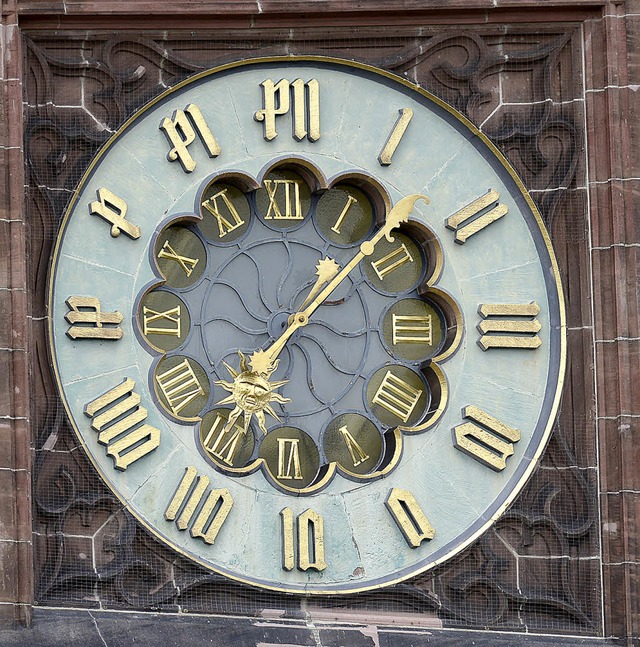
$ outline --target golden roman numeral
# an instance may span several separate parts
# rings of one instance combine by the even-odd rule
[[[219,233],[219,237],[222,238],[231,232],[245,224],[232,202],[227,195],[228,189],[225,188],[212,196],[201,204],[202,206],[210,212],[217,221]],[[233,222],[230,221],[221,211],[222,205],[218,205],[218,198],[220,198],[227,210],[229,216]]]
[[[195,169],[196,163],[186,148],[196,140],[196,130],[210,158],[218,156],[221,150],[206,122],[199,107],[195,104],[190,104],[183,110],[174,111],[172,118],[164,118],[159,127],[165,134],[172,147],[167,154],[167,159],[171,162],[179,160],[185,172],[190,173]]]
[[[371,263],[372,266],[380,280],[384,280],[384,277],[408,262],[413,262],[414,260],[409,251],[403,242],[402,245],[383,257],[376,261]]]
[[[298,569],[304,571],[311,569],[321,571],[326,568],[324,545],[324,529],[322,516],[311,509],[307,510],[298,516],[297,540]],[[281,511],[283,538],[283,570],[290,571],[295,567],[296,539],[294,529],[294,513],[290,508],[286,508]]]
[[[379,163],[384,166],[391,165],[392,157],[404,134],[413,116],[413,111],[409,108],[404,108],[399,110],[399,116],[385,145],[378,158]]]
[[[459,244],[464,244],[468,238],[477,233],[492,223],[501,218],[508,213],[508,207],[501,202],[486,212],[487,207],[497,202],[500,196],[497,191],[490,189],[487,193],[464,207],[455,213],[446,220],[446,227],[456,232],[454,241]],[[466,221],[469,224],[462,226]]]
[[[178,415],[183,408],[199,396],[206,393],[200,384],[187,358],[185,358],[182,362],[160,374],[156,375],[156,381],[168,403],[170,408],[174,415]]]
[[[122,471],[126,470],[128,466],[157,448],[160,443],[160,430],[147,424],[137,426],[147,418],[147,409],[139,406],[141,397],[133,391],[136,382],[127,377],[122,383],[84,406],[84,414],[93,419],[90,426],[98,432],[98,442],[107,446],[107,455],[113,458],[115,468]]]
[[[281,438],[277,438],[278,444],[278,471],[277,478],[280,480],[303,480],[299,451],[299,439]]]
[[[314,142],[320,138],[319,82],[314,78],[306,83],[301,79],[296,79],[291,83],[284,78],[275,84],[270,78],[260,84],[263,90],[263,109],[256,111],[253,118],[259,122],[264,122],[264,138],[269,142],[277,136],[276,125],[276,117],[289,113],[291,102],[291,95],[293,95],[293,136],[296,140],[300,141],[306,137],[309,141]]]
[[[220,530],[233,506],[233,498],[227,488],[210,490],[205,502],[192,524],[192,519],[205,494],[209,488],[209,477],[202,475],[198,476],[198,482],[194,488],[193,485],[198,472],[194,466],[187,467],[175,494],[165,512],[165,519],[172,521],[177,518],[176,524],[179,530],[183,531],[190,527],[190,533],[193,538],[201,538],[206,544],[213,544]]]
[[[482,334],[477,343],[485,351],[491,348],[514,348],[534,350],[543,343],[537,334],[541,329],[541,324],[535,317],[539,314],[540,309],[536,301],[528,304],[481,304],[478,311],[483,320],[476,326]],[[526,320],[510,319],[505,317],[522,317]]]
[[[264,186],[269,199],[269,203],[268,210],[265,216],[265,220],[300,220],[304,219],[300,197],[300,184],[297,180],[280,179],[275,180],[264,180]],[[278,194],[284,198],[284,210],[281,209],[278,200]]]
[[[156,311],[146,306],[143,306],[143,333],[145,336],[151,334],[168,335],[180,337],[181,333],[181,307],[180,305],[163,312]],[[164,323],[164,326],[158,327],[158,323]],[[151,326],[152,323],[157,325]]]
[[[392,314],[392,340],[394,345],[402,343],[418,343],[432,345],[432,315],[400,315]]]
[[[91,215],[98,215],[112,225],[110,233],[112,237],[116,238],[123,232],[132,239],[137,239],[141,236],[139,227],[126,220],[127,204],[124,200],[106,188],[102,187],[97,190],[98,201],[94,201],[90,203],[89,207]]]
[[[157,256],[159,258],[171,260],[177,262],[183,269],[187,277],[190,277],[193,270],[199,261],[199,258],[191,258],[177,254],[170,244],[168,240],[166,240],[163,245]]]
[[[454,428],[454,446],[481,463],[496,471],[505,470],[507,458],[514,453],[513,443],[518,442],[521,436],[520,431],[510,427],[475,406],[471,405],[463,408],[463,418],[475,421],[462,424]]]
[[[407,490],[397,488],[393,488],[390,492],[385,504],[409,545],[413,548],[419,547],[423,541],[432,539],[435,535],[435,531],[427,519],[412,493]]]
[[[340,428],[339,430],[350,454],[353,465],[353,467],[356,467],[365,461],[369,459],[369,457],[355,439],[349,431],[346,425]]]
[[[124,332],[117,325],[123,320],[123,316],[119,311],[111,312],[102,312],[100,302],[97,298],[91,297],[70,296],[66,301],[71,310],[65,315],[65,319],[72,325],[65,333],[73,339],[94,339],[117,340],[122,338]],[[108,329],[105,325],[113,324],[117,326]],[[87,326],[78,326],[74,324],[90,324]]]
[[[351,195],[348,195],[347,203],[345,205],[341,213],[333,227],[330,227],[332,231],[339,235],[341,233],[340,228],[349,210],[354,203],[357,203],[357,199]]]
[[[415,388],[388,370],[376,392],[372,400],[372,404],[377,404],[399,418],[406,423],[411,415],[423,392]]]
[[[228,465],[233,466],[233,462],[234,456],[241,438],[244,433],[244,429],[240,426],[234,425],[229,432],[225,432],[225,421],[218,413],[212,426],[203,443],[204,448],[214,456],[220,459]]]

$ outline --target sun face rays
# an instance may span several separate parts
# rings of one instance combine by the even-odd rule
[[[246,357],[242,352],[238,351],[240,359],[240,371],[236,370],[224,361],[223,363],[233,378],[233,382],[219,380],[214,383],[221,386],[231,394],[219,401],[218,405],[230,404],[235,403],[235,407],[231,412],[224,429],[226,433],[231,430],[243,413],[243,433],[247,433],[251,419],[255,415],[259,427],[263,434],[267,435],[265,412],[280,422],[280,420],[270,403],[276,402],[281,404],[292,401],[273,391],[288,382],[288,380],[270,382],[269,378],[272,372],[277,368],[277,364],[269,366],[266,370],[260,372],[249,369],[249,364]]]

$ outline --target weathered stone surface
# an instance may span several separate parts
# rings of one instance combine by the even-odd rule
[[[466,31],[405,26],[371,27],[356,35],[348,29],[306,26],[288,31],[230,33],[223,40],[214,32],[188,41],[151,33],[138,39],[97,37],[91,41],[36,35],[28,42],[29,94],[27,150],[30,161],[29,203],[32,229],[30,288],[33,313],[42,312],[44,267],[66,199],[98,145],[114,127],[150,97],[196,70],[248,53],[325,53],[365,60],[411,78],[459,108],[492,137],[523,176],[561,249],[562,273],[571,293],[572,350],[578,355],[567,387],[566,406],[544,464],[510,514],[477,545],[452,562],[401,586],[352,599],[322,602],[325,613],[338,606],[353,612],[389,609],[420,614],[451,626],[487,626],[518,630],[531,626],[588,633],[598,631],[598,604],[579,576],[584,558],[597,555],[594,476],[570,466],[595,467],[593,399],[591,310],[586,297],[591,285],[582,272],[588,258],[585,167],[581,144],[584,102],[581,97],[578,30],[545,25],[535,32],[513,28],[508,32],[476,26]],[[34,327],[38,393],[34,413],[39,419],[35,492],[38,539],[38,601],[49,604],[99,604],[108,608],[183,608],[204,612],[228,612],[239,607],[251,614],[267,607],[284,609],[287,617],[299,617],[309,605],[298,598],[255,592],[202,571],[161,547],[129,522],[118,528],[109,560],[98,549],[88,556],[87,538],[98,510],[113,506],[109,497],[95,483],[60,414],[46,368],[41,327]],[[90,90],[81,95],[84,114],[73,105],[80,101],[77,89],[69,88],[69,74],[58,65],[62,53],[71,69],[87,57],[97,65],[76,67],[76,80]],[[56,91],[48,90],[58,79],[70,98],[60,107]],[[539,587],[540,572],[553,584],[553,595]],[[516,544],[506,547],[501,532],[508,527]],[[50,438],[58,439],[53,453],[39,448]],[[88,527],[69,530],[80,513]],[[535,556],[539,568],[523,568],[529,558]],[[567,576],[559,579],[554,569],[561,562]],[[53,494],[63,472],[67,485]],[[94,488],[90,503],[83,499]],[[131,74],[143,66],[144,75]]]
[[[376,625],[363,616],[360,623],[348,624],[336,623],[331,626],[320,623],[233,617],[228,618],[162,614],[114,613],[99,611],[37,609],[34,614],[34,624],[31,630],[0,631],[0,638],[4,647],[21,647],[27,643],[41,647],[84,647],[102,645],[113,647],[128,647],[133,644],[143,647],[155,647],[159,644],[169,647],[182,647],[187,642],[192,647],[276,647],[281,644],[290,647],[310,647],[320,645],[331,647],[418,647],[430,645],[458,647],[462,645],[474,645],[478,647],[513,646],[513,634],[494,632],[442,630],[399,625],[393,626]],[[613,644],[603,639],[555,636],[552,644],[547,637],[524,635],[518,636],[518,644],[527,647],[593,647]]]
[[[341,604],[354,608],[409,610],[454,626],[489,626],[515,630],[600,632],[599,534],[602,530],[606,634],[639,639],[637,493],[640,489],[636,432],[640,415],[638,277],[640,154],[638,135],[640,1],[555,0],[540,4],[521,0],[412,0],[399,9],[387,0],[364,3],[330,0],[318,8],[303,2],[174,2],[169,19],[162,2],[11,0],[2,4],[0,146],[0,349],[5,348],[0,391],[0,468],[24,470],[25,479],[8,479],[17,507],[6,496],[0,506],[3,531],[22,541],[30,531],[29,454],[32,433],[37,450],[35,483],[38,598],[43,603],[176,610],[182,605],[205,612],[260,612],[264,607],[281,608],[288,618],[303,615],[300,599],[252,592],[205,573],[171,554],[129,523],[103,488],[69,432],[51,378],[45,344],[45,285],[47,261],[60,217],[76,183],[101,141],[143,102],[192,73],[215,63],[259,54],[322,53],[371,62],[415,80],[464,112],[498,144],[524,179],[549,226],[567,296],[570,366],[557,427],[541,468],[512,510],[486,537],[455,560],[404,586]],[[140,640],[154,635],[156,619],[101,625],[82,612],[77,616],[46,616],[46,626],[65,628],[64,639],[36,624],[34,644],[103,644],[97,626],[110,631],[108,644],[127,644],[122,626],[141,627]],[[5,579],[0,608],[0,623],[29,618],[31,557],[27,545],[10,543],[16,579]],[[25,74],[27,104],[28,220],[24,216],[21,54],[17,12],[30,39]],[[379,644],[447,644],[453,634],[395,635],[379,631]],[[325,644],[360,644],[342,630],[324,633]],[[269,635],[269,640],[305,644],[309,634]],[[159,625],[169,646],[171,630],[184,631],[181,620]],[[596,468],[600,483],[602,528],[597,528]],[[167,26],[195,30],[193,35],[166,35]],[[94,524],[105,519],[109,541],[94,532]],[[141,13],[150,31],[139,35]],[[104,27],[119,33],[105,36]],[[597,466],[596,428],[600,460]]]

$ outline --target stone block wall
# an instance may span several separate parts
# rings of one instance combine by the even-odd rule
[[[386,0],[364,3],[330,0],[317,6],[295,2],[173,2],[164,2],[3,0],[0,144],[0,362],[0,621],[29,623],[31,605],[256,614],[279,608],[288,618],[368,618],[434,626],[625,637],[630,644],[639,639],[640,502],[638,264],[638,131],[640,1],[406,0],[401,11]],[[352,598],[313,601],[254,591],[205,572],[166,550],[136,525],[105,488],[80,451],[58,403],[46,350],[45,286],[49,255],[64,207],[93,154],[123,120],[152,97],[196,71],[241,57],[313,53],[354,59],[377,65],[415,81],[463,112],[500,147],[523,178],[549,227],[561,268],[568,306],[569,367],[560,415],[543,463],[511,509],[484,537],[450,562],[395,588]]]

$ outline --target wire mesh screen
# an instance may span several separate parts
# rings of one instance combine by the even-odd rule
[[[290,618],[304,617],[309,611],[328,620],[350,618],[451,627],[484,627],[501,630],[595,634],[600,631],[600,563],[598,539],[597,472],[593,410],[592,335],[588,296],[588,222],[583,122],[582,39],[580,30],[571,24],[550,26],[455,27],[313,28],[174,33],[34,32],[27,34],[25,99],[30,243],[30,280],[35,347],[32,362],[36,459],[33,488],[36,600],[41,605],[235,614]],[[56,393],[45,345],[45,288],[48,260],[64,209],[94,154],[124,120],[150,99],[198,71],[240,58],[284,54],[320,54],[370,63],[410,79],[460,110],[503,151],[525,181],[551,233],[567,295],[570,364],[560,414],[542,463],[512,507],[484,536],[454,559],[402,584],[362,595],[314,599],[268,592],[238,584],[205,570],[166,548],[139,526],[104,485],[76,441]]]

